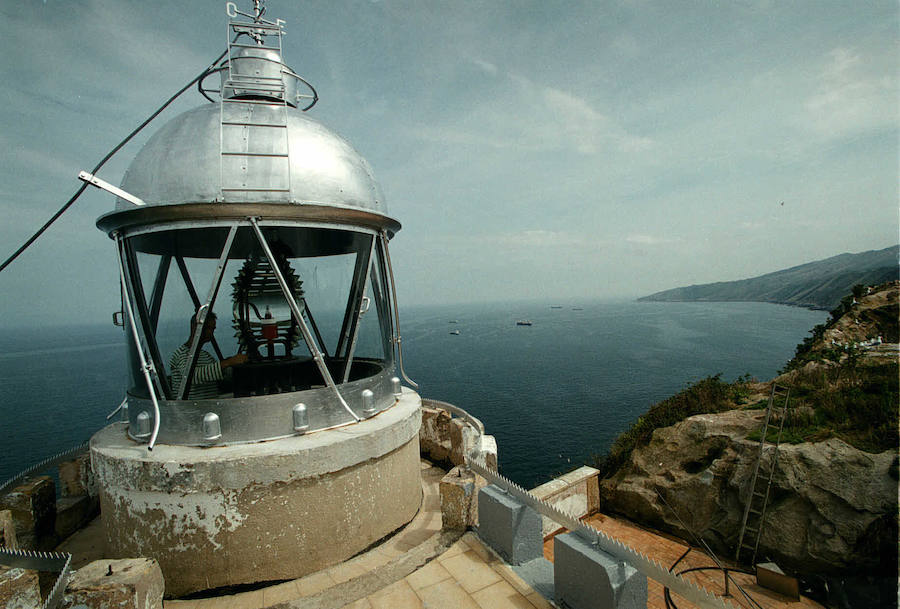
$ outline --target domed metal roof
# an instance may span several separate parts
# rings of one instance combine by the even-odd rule
[[[226,107],[211,103],[186,112],[174,118],[153,135],[132,162],[123,179],[122,189],[142,199],[149,206],[168,206],[192,203],[279,203],[288,205],[305,204],[360,209],[386,215],[387,211],[383,196],[369,164],[342,138],[295,108],[248,99],[231,101]],[[134,210],[132,203],[117,198],[116,211]]]

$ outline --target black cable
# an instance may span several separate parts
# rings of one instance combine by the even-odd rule
[[[215,68],[217,63],[226,55],[227,50],[221,53],[207,68],[171,97],[117,145],[92,169],[91,173],[95,174],[104,166],[106,162],[176,99],[189,88],[204,77],[208,73]],[[67,202],[36,232],[6,260],[0,266],[0,273],[35,241],[77,200],[89,184],[85,182]]]

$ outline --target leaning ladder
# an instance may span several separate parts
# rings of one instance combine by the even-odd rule
[[[750,484],[750,496],[745,506],[735,559],[739,564],[742,557],[750,553],[749,565],[755,562],[763,526],[774,473],[777,467],[779,447],[785,422],[788,412],[790,389],[773,383],[760,440],[759,452]],[[774,442],[768,441],[768,431],[773,410],[779,414],[778,432]]]
[[[221,201],[246,200],[248,196],[260,201],[283,201],[289,199],[291,188],[287,96],[283,73],[278,76],[247,75],[234,71],[233,48],[250,48],[276,51],[280,59],[282,51],[282,30],[279,24],[229,22],[227,78],[223,84],[220,105],[220,177]],[[261,41],[260,32],[277,40],[274,45],[237,43],[231,34],[245,34],[252,39],[253,34]],[[257,95],[263,99],[234,99],[225,97],[226,88],[242,95]],[[253,183],[253,176],[264,180]]]

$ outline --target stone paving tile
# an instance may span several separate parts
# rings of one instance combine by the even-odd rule
[[[510,584],[503,580],[475,592],[470,596],[484,609],[533,609],[533,605],[523,596],[516,591]]]
[[[262,606],[265,607],[297,598],[301,596],[296,580],[292,580],[284,583],[267,587],[262,590],[263,594],[263,602]]]
[[[442,561],[453,557],[462,553],[470,549],[468,546],[461,538],[453,544],[444,552],[437,558],[438,561]]]
[[[231,609],[258,609],[263,606],[264,600],[264,594],[262,589],[254,591],[238,594],[231,597],[230,603],[226,604],[224,608]]]
[[[311,596],[335,585],[335,580],[326,571],[321,571],[306,576],[294,582],[298,590],[298,597]]]
[[[368,599],[373,609],[422,609],[424,605],[422,601],[405,580],[401,580],[392,584],[369,596]]]
[[[482,609],[460,585],[459,583],[452,579],[448,579],[417,591],[416,593],[423,602],[424,606],[430,609]]]
[[[486,587],[502,579],[489,565],[484,562],[476,552],[471,550],[450,558],[441,563],[453,577],[467,592],[471,593]]]
[[[344,606],[343,609],[372,609],[372,605],[367,598],[363,598]]]
[[[513,570],[511,566],[503,562],[497,561],[491,565],[496,572],[521,595],[528,596],[536,591]]]
[[[526,596],[526,599],[537,609],[555,609],[539,592],[534,592]]]
[[[324,571],[337,583],[341,583],[358,577],[368,572],[368,570],[364,565],[347,562],[336,565]]]
[[[452,577],[450,573],[436,560],[432,560],[405,578],[414,591],[434,584]]]

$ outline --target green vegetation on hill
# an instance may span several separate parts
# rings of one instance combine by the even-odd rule
[[[892,281],[872,289],[862,285],[854,286],[852,293],[841,299],[826,323],[814,327],[810,336],[797,346],[796,353],[776,382],[791,389],[790,406],[781,441],[789,443],[814,442],[836,437],[861,450],[873,453],[899,449],[900,441],[898,406],[900,402],[900,379],[896,348],[900,335],[898,330],[900,281]],[[721,412],[736,408],[765,408],[771,385],[754,383],[746,376],[728,384],[718,374],[702,380],[654,406],[616,439],[606,456],[594,458],[601,478],[610,477],[629,461],[632,451],[649,443],[655,429],[671,426],[692,415]],[[862,340],[877,336],[890,345],[860,346]],[[777,426],[770,426],[769,433],[772,440],[778,435]],[[761,430],[747,437],[752,440],[760,440]]]
[[[830,310],[839,305],[842,298],[849,293],[855,284],[878,285],[898,278],[898,256],[900,245],[856,254],[847,253],[748,279],[682,287],[659,292],[639,299],[643,301],[759,301]]]
[[[726,411],[735,407],[735,403],[744,401],[749,394],[749,378],[745,376],[732,383],[721,380],[721,373],[701,380],[687,387],[679,393],[652,406],[645,415],[638,418],[630,428],[618,436],[605,456],[595,458],[594,467],[600,470],[600,479],[611,476],[628,461],[634,449],[649,443],[655,429],[673,425],[692,415]]]

